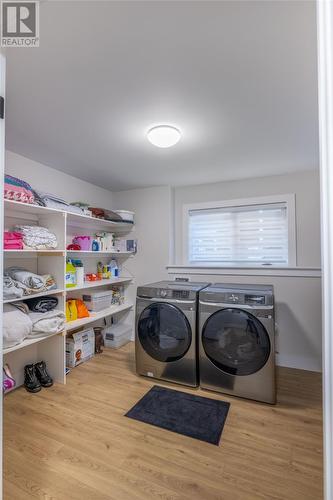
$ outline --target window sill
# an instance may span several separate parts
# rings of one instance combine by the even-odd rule
[[[188,265],[166,265],[169,274],[194,275],[213,275],[236,276],[264,276],[287,277],[316,278],[321,278],[321,268],[317,267],[284,267],[272,266],[252,267],[248,266],[244,267],[220,266],[214,266],[206,265],[208,266]]]

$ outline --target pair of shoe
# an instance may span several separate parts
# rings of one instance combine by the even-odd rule
[[[45,361],[41,361],[34,364],[29,364],[24,367],[24,383],[25,387],[28,392],[36,393],[40,391],[42,387],[49,387],[53,385],[53,381],[51,377],[48,373],[46,369],[46,365]]]

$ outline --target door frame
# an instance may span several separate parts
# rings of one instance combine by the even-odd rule
[[[322,258],[323,324],[323,341],[322,345],[323,359],[323,433],[324,455],[324,499],[329,500],[333,497],[333,485],[332,481],[333,471],[333,336],[333,205],[333,49],[333,4],[331,0],[317,0],[317,26],[318,48],[318,82],[319,116],[320,171],[321,195],[321,236]]]
[[[4,206],[3,197],[1,194],[0,199],[0,275],[0,307],[2,313],[3,307],[3,242],[4,220],[3,213],[4,215]],[[0,193],[3,193],[5,164],[5,119],[0,119]],[[1,389],[0,394],[0,499],[2,499],[3,485],[3,421],[3,394]],[[0,94],[5,100],[6,68],[6,61],[3,49],[0,49]],[[3,369],[3,359],[1,354],[0,359],[0,372],[2,377]],[[0,351],[2,355],[3,344],[2,335],[0,335]],[[0,314],[0,332],[2,332],[2,314]],[[6,111],[6,105],[5,107],[5,113]]]

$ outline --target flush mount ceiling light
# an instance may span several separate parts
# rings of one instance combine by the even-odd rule
[[[159,125],[151,128],[147,133],[147,137],[151,144],[161,148],[167,148],[173,146],[178,143],[181,137],[181,131],[175,127],[168,125]]]

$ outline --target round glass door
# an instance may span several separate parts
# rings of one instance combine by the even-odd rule
[[[164,362],[176,361],[184,356],[190,346],[192,337],[190,325],[186,317],[176,306],[166,303],[154,303],[145,308],[139,317],[138,326],[138,336],[141,344],[144,349],[153,359]]]
[[[248,312],[244,310],[232,308],[229,308],[218,311],[208,318],[203,328],[202,337],[203,346],[206,354],[215,366],[227,373],[233,375],[249,375],[255,373],[265,365],[269,357],[271,347],[269,337],[266,330],[260,321]]]

